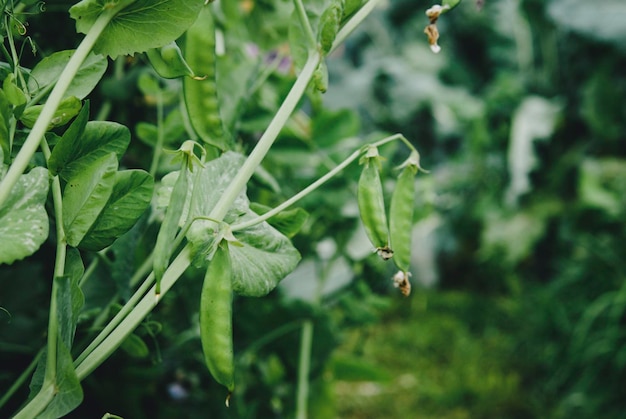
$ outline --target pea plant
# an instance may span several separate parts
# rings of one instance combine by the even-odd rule
[[[415,177],[420,169],[419,152],[399,133],[361,145],[317,180],[272,209],[250,203],[246,188],[253,175],[273,179],[261,166],[282,130],[288,126],[292,115],[307,98],[314,108],[320,105],[319,96],[329,88],[326,59],[375,8],[379,0],[294,0],[283,16],[285,25],[268,45],[259,42],[257,48],[279,51],[251,65],[245,58],[255,32],[242,24],[242,5],[226,1],[209,4],[202,0],[81,0],[68,10],[83,38],[75,50],[53,52],[28,69],[20,63],[28,29],[22,22],[31,10],[41,6],[31,1],[3,0],[3,32],[0,107],[0,264],[11,264],[37,253],[44,242],[54,242],[55,255],[45,347],[37,361],[0,400],[0,407],[32,373],[31,395],[16,414],[15,418],[60,417],[75,409],[84,399],[80,383],[123,343],[191,266],[205,272],[200,298],[199,324],[205,363],[215,380],[226,387],[225,404],[236,389],[232,326],[232,296],[264,297],[297,266],[301,256],[290,240],[305,223],[306,214],[291,207],[354,163],[363,166],[356,191],[361,220],[374,249],[384,260],[391,259],[399,270],[392,280],[404,295],[410,295],[410,239],[415,191]],[[122,56],[141,57],[153,70],[139,78],[139,88],[157,104],[157,125],[138,125],[138,135],[152,144],[150,163],[143,169],[126,169],[125,162],[132,131],[121,123],[92,119],[89,96],[102,82],[109,60]],[[134,292],[127,298],[111,295],[111,303],[124,302],[115,315],[92,329],[100,331],[83,347],[73,343],[85,299],[82,289],[99,260],[131,231],[149,232],[149,226],[158,230],[153,247],[136,271],[127,273]],[[249,153],[239,137],[248,96],[258,90],[286,58],[296,72],[295,80]],[[381,179],[381,146],[399,142],[407,150],[387,212]],[[430,11],[427,32],[431,45],[438,47],[435,23],[439,14],[456,6],[456,0]],[[171,151],[173,126],[182,126],[187,140]]]

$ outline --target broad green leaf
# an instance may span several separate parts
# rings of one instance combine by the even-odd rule
[[[135,0],[123,9],[112,19],[98,39],[94,47],[94,52],[114,57],[121,55],[130,55],[153,48],[159,48],[179,38],[194,21],[205,1],[201,0]],[[76,22],[77,32],[87,33],[101,13],[112,6],[110,0],[83,0],[70,8],[70,15]]]
[[[64,125],[77,115],[81,109],[81,101],[77,97],[71,96],[62,100],[47,128],[47,130]],[[27,128],[32,128],[43,109],[44,105],[35,105],[33,106],[27,107],[19,119]]]
[[[83,171],[95,161],[111,153],[115,154],[118,160],[122,157],[130,141],[130,132],[126,126],[117,123],[105,121],[89,121],[81,135],[77,139],[70,135],[64,135],[53,151],[49,163],[52,170],[65,180],[70,179]]]
[[[233,291],[241,295],[247,296],[258,297],[266,295],[276,287],[282,279],[294,270],[301,258],[299,253],[292,244],[290,240],[264,221],[263,223],[237,233],[236,238],[243,246],[230,246],[230,254],[232,263]],[[242,221],[257,216],[251,212],[242,218]]]
[[[115,240],[130,229],[142,215],[150,204],[154,183],[152,176],[143,170],[128,170],[115,173],[115,183],[108,201],[79,245],[81,249],[96,251],[111,245]]]
[[[72,246],[77,247],[94,223],[111,196],[114,187],[118,162],[115,154],[111,153],[92,163],[70,179],[65,187],[63,195],[63,220],[68,244]]]
[[[3,154],[3,158],[0,162],[1,164],[3,161],[8,163],[10,158],[10,146],[11,142],[9,134],[9,129],[11,114],[11,110],[9,102],[6,96],[2,90],[0,90],[0,148]]]
[[[300,230],[308,218],[308,212],[301,208],[295,208],[288,210],[284,210],[268,219],[267,222],[281,233],[290,238],[296,235]],[[260,215],[264,214],[272,209],[272,208],[256,203],[251,203],[250,206],[251,210]]]
[[[53,176],[57,176],[59,171],[66,165],[68,160],[73,156],[71,155],[79,153],[71,150],[79,149],[79,137],[81,137],[84,131],[89,118],[90,101],[86,101],[78,115],[72,123],[66,130],[60,140],[57,140],[55,145],[53,146],[49,143],[53,148],[53,150],[47,164],[49,171]]]
[[[13,73],[10,73],[5,79],[3,83],[3,90],[6,96],[9,101],[13,106],[18,107],[25,105],[27,101],[27,98],[24,92],[16,85],[15,81],[15,77]]]
[[[34,67],[29,76],[28,81],[28,88],[31,94],[38,94],[45,91],[49,91],[58,80],[60,76],[74,52],[74,50],[61,51],[56,52],[43,59]],[[64,97],[76,96],[80,99],[84,99],[97,85],[106,71],[108,63],[105,57],[90,53],[80,67],[77,73],[64,95]],[[44,95],[42,99],[48,96]]]
[[[243,246],[230,245],[230,252],[233,263],[233,290],[241,295],[252,296],[263,296],[270,292],[300,261],[300,254],[293,246],[289,239],[265,222],[252,227],[236,233],[236,238]],[[208,216],[244,162],[244,156],[234,152],[227,152],[217,159],[208,162],[194,181],[192,201],[188,217]],[[202,261],[206,264],[206,257],[215,246],[216,226],[212,221],[198,220],[191,225],[187,235],[193,247],[194,262]],[[225,217],[225,221],[229,223],[244,221],[258,217],[249,207],[249,201],[243,190]]]
[[[188,218],[200,216],[208,216],[232,180],[239,171],[245,160],[243,155],[233,152],[226,152],[220,158],[209,161],[199,173],[197,178],[193,179],[193,194]],[[233,221],[238,215],[246,212],[249,204],[244,191],[235,200],[232,208],[224,221],[229,222]]]
[[[49,188],[48,170],[38,167],[33,169],[28,173],[21,176],[13,188],[7,200],[0,209],[0,264],[5,263],[9,264],[32,254],[38,249],[48,236],[49,230],[49,220],[44,206]]]

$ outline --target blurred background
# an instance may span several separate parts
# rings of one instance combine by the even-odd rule
[[[311,182],[364,143],[400,131],[420,152],[425,173],[418,174],[412,259],[412,294],[405,298],[392,285],[393,268],[372,254],[361,227],[356,206],[357,164],[301,204],[310,214],[304,229],[292,239],[304,257],[300,267],[265,299],[236,298],[234,313],[238,389],[228,410],[223,407],[225,392],[211,378],[203,364],[197,327],[197,298],[202,272],[189,272],[125,346],[84,382],[85,402],[71,417],[101,417],[106,411],[128,418],[291,418],[297,412],[298,376],[302,347],[310,349],[308,414],[312,418],[443,418],[626,418],[626,3],[622,0],[466,0],[439,19],[441,53],[433,54],[423,33],[429,1],[388,0],[329,58],[330,86],[326,95],[315,95],[296,113],[264,165],[271,176],[255,178],[247,193],[257,202],[273,206]],[[26,263],[1,268],[5,309],[11,312],[11,333],[0,338],[1,369],[0,388],[7,388],[40,348],[47,314],[48,285],[40,279],[50,270],[52,246]],[[136,56],[110,73],[104,87],[92,100],[92,109],[135,130],[128,166],[144,165],[149,144],[136,127],[156,114],[137,85],[138,74],[147,71],[146,61]],[[237,131],[244,149],[249,147],[268,123],[293,80],[293,73],[278,69],[247,105]],[[287,23],[280,13],[291,6],[286,0],[246,2],[256,33],[278,32],[284,42]],[[109,301],[110,290],[125,294],[106,267],[100,267],[100,281],[88,281],[85,321]],[[390,197],[398,165],[409,155],[402,145],[381,147],[385,187]],[[46,14],[58,13],[68,36],[51,49],[78,44],[64,6],[50,1]],[[34,40],[52,29],[34,22]],[[173,129],[171,145],[184,140],[184,129]],[[303,324],[311,334],[310,345],[303,337]],[[259,41],[261,52],[277,46]]]

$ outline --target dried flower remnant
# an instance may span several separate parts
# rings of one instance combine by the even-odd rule
[[[442,48],[438,45],[439,33],[436,23],[439,17],[443,12],[447,11],[450,7],[448,6],[434,5],[425,12],[430,22],[425,28],[424,33],[427,35],[431,50],[435,53],[438,53]]]
[[[400,270],[392,277],[394,287],[399,289],[404,296],[409,296],[411,291],[411,284],[409,278],[411,274],[407,272]]]

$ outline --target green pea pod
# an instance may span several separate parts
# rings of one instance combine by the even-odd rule
[[[328,69],[326,64],[324,60],[322,60],[315,71],[313,75],[313,81],[315,89],[323,93],[327,92],[328,86]]]
[[[415,176],[418,171],[418,167],[412,164],[406,164],[398,177],[391,200],[389,226],[391,247],[394,251],[393,258],[395,265],[401,270],[405,272],[409,272],[411,251],[411,234],[413,222],[415,187]]]
[[[339,30],[344,10],[344,5],[343,0],[334,0],[321,15],[318,37],[322,53],[325,55],[329,53],[336,36]]]
[[[371,147],[368,151],[366,155],[361,161],[364,166],[359,179],[357,191],[357,197],[359,210],[361,219],[365,228],[366,233],[371,242],[376,248],[379,255],[385,260],[392,258],[393,252],[389,246],[389,233],[385,208],[383,190],[379,172],[379,158],[378,153],[375,147]]]
[[[182,52],[174,40],[171,43],[157,49],[149,49],[146,53],[150,63],[154,69],[161,77],[169,79],[179,78],[185,76],[194,77],[194,72],[184,58]]]
[[[234,358],[232,328],[232,272],[230,255],[227,241],[223,240],[218,246],[210,262],[205,275],[201,294],[200,311],[200,321],[201,341],[206,364],[211,374],[217,382],[227,387],[229,394],[226,400],[227,405],[234,388]]]
[[[185,77],[183,81],[183,90],[185,104],[191,125],[196,133],[203,142],[224,150],[229,149],[229,143],[226,137],[221,117],[219,111],[219,105],[216,80],[215,30],[214,21],[210,7],[206,6],[200,12],[196,21],[187,31],[185,40],[184,55],[188,64],[200,77],[193,78]]]
[[[155,275],[156,285],[156,294],[160,295],[160,283],[164,273],[169,263],[170,257],[175,249],[173,248],[179,222],[184,209],[189,184],[188,173],[189,161],[185,161],[179,173],[179,175],[173,188],[163,222],[159,230],[154,250],[154,255],[153,270]]]

